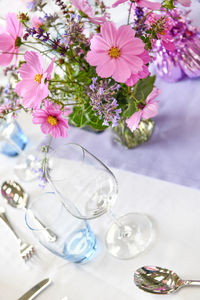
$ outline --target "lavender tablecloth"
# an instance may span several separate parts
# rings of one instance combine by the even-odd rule
[[[69,137],[64,142],[75,142],[84,146],[98,157],[105,163],[110,166],[127,170],[145,175],[180,184],[196,188],[200,188],[200,172],[199,170],[200,164],[200,97],[199,93],[200,87],[200,78],[191,80],[187,79],[177,83],[167,83],[158,79],[156,85],[162,89],[162,93],[159,98],[160,102],[159,113],[155,118],[155,126],[153,134],[149,141],[135,149],[126,149],[120,145],[113,142],[111,131],[109,129],[102,133],[98,134],[86,131],[82,129],[71,127],[69,131]],[[53,142],[58,144],[64,141],[60,139]]]

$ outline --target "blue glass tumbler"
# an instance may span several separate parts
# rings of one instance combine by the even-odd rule
[[[8,156],[15,156],[19,154],[21,150],[25,148],[28,141],[27,137],[26,136],[19,125],[16,120],[9,116],[8,116],[6,120],[2,119],[0,119],[0,152]]]
[[[96,251],[96,238],[87,221],[72,216],[54,192],[49,192],[43,194],[35,200],[33,202],[26,211],[25,220],[28,227],[32,232],[37,240],[46,248],[54,254],[71,262],[78,263],[88,262],[94,255]],[[48,239],[47,230],[53,232],[56,236],[56,240],[52,241]]]

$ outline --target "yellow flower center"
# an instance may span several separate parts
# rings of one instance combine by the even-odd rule
[[[118,58],[120,55],[120,51],[117,47],[113,47],[109,50],[108,55],[109,53],[110,57],[114,58]]]
[[[47,121],[50,125],[54,126],[57,125],[58,121],[57,118],[50,115],[49,117],[48,115]]]
[[[35,77],[35,81],[40,84],[41,82],[41,81],[43,74],[36,74]]]

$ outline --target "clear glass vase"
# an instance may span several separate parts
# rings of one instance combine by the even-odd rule
[[[140,121],[139,128],[132,132],[131,131],[127,126],[125,120],[120,121],[118,126],[114,127],[112,130],[114,137],[114,141],[119,143],[124,146],[130,149],[130,148],[134,148],[142,144],[147,141],[148,141],[152,134],[154,126],[154,122],[150,119],[146,120],[144,120]]]

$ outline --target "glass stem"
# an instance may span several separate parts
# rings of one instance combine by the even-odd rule
[[[119,237],[117,238],[122,239],[130,238],[132,236],[133,232],[132,228],[128,225],[126,225],[122,224],[112,211],[110,209],[109,214],[109,215],[112,219],[114,223],[118,226],[119,230]]]
[[[116,216],[112,211],[113,210],[109,210],[109,215],[113,221],[120,229],[120,230],[123,229],[124,225],[122,224],[121,223]]]

